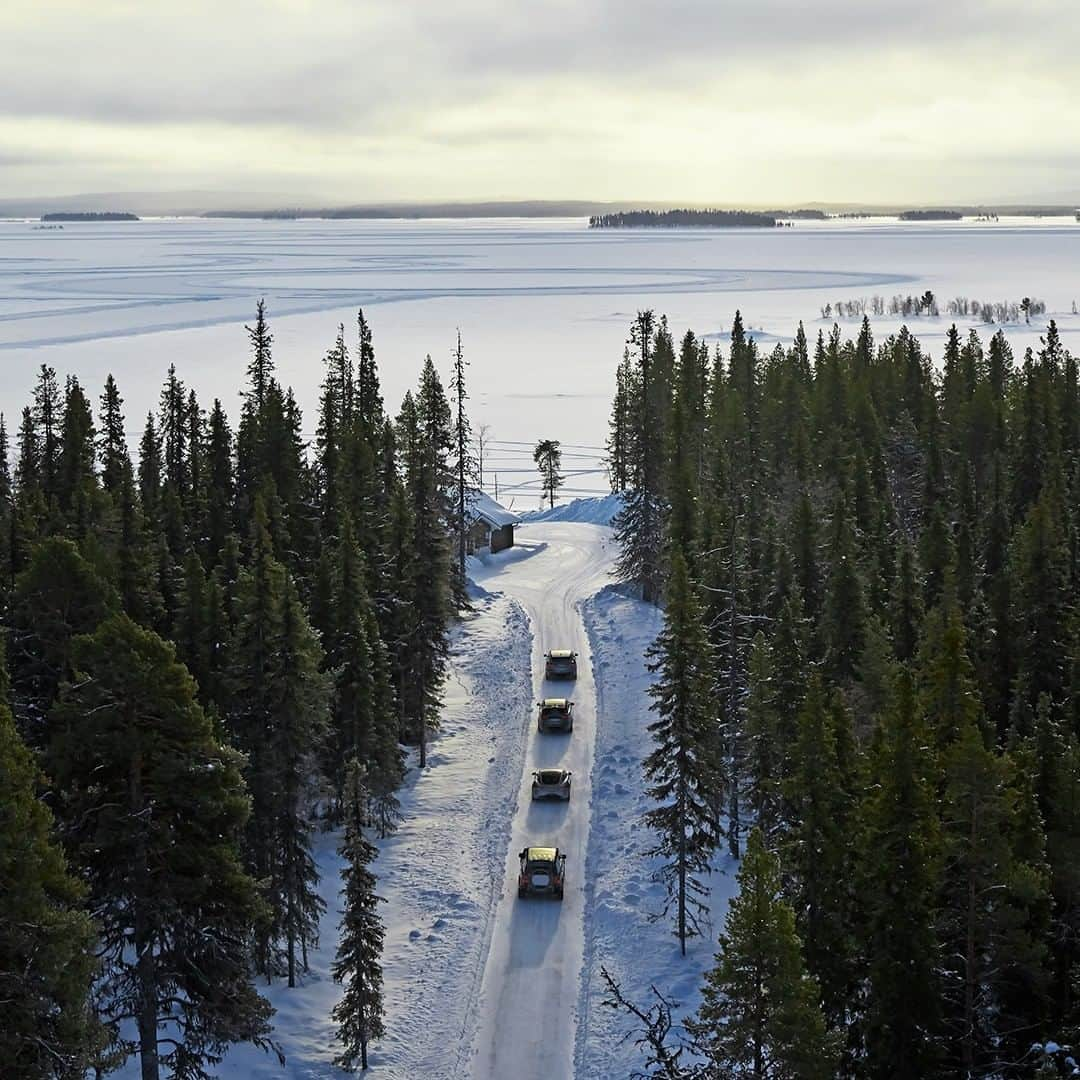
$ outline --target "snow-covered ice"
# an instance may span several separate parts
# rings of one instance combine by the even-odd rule
[[[493,443],[486,467],[488,488],[497,472],[501,502],[517,494],[515,513],[538,506],[540,486],[530,451],[538,438],[560,438],[566,449],[567,497],[602,493],[606,482],[600,459],[616,369],[635,309],[648,306],[667,313],[676,336],[689,327],[711,340],[724,340],[737,307],[765,349],[790,340],[800,318],[811,335],[832,323],[819,317],[823,304],[860,297],[933,291],[941,301],[958,294],[989,302],[1043,297],[1071,346],[1080,329],[1070,307],[1080,296],[1076,272],[1080,225],[1066,218],[926,224],[878,220],[802,222],[783,229],[589,231],[581,219],[458,221],[288,221],[152,220],[129,223],[75,223],[56,231],[34,230],[30,222],[0,221],[0,409],[11,422],[26,401],[38,364],[77,374],[94,395],[110,371],[117,377],[136,439],[171,361],[207,404],[217,395],[235,420],[247,356],[243,327],[264,295],[271,313],[278,373],[295,390],[312,433],[322,361],[340,322],[353,331],[357,306],[364,305],[371,323],[388,403],[395,408],[428,352],[445,373],[458,327],[468,356],[472,422],[490,425]],[[918,334],[938,352],[950,319],[912,319]],[[1035,343],[1045,320],[1009,330],[1019,344]],[[898,317],[874,319],[878,336],[898,328]],[[840,320],[854,334],[854,320]]]

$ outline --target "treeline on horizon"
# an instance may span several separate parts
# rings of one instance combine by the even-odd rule
[[[140,220],[137,215],[127,212],[106,211],[96,212],[57,211],[43,214],[41,218],[41,222],[99,222],[136,221]]]
[[[964,215],[960,210],[938,209],[910,209],[899,212],[898,219],[904,221],[950,221],[961,220]]]
[[[778,225],[778,217],[769,213],[740,210],[709,210],[676,209],[672,210],[638,210],[607,213],[589,216],[589,229],[650,227],[661,228],[698,227],[774,227]]]
[[[130,455],[120,388],[109,375],[96,412],[78,379],[43,366],[16,433],[13,468],[0,418],[0,594],[7,659],[0,683],[0,1072],[18,1077],[75,1077],[111,1071],[138,1054],[142,1076],[206,1077],[232,1042],[249,1041],[275,1054],[268,1004],[253,979],[285,978],[291,987],[306,967],[324,909],[311,839],[317,827],[341,827],[345,902],[334,976],[345,988],[335,1014],[344,1069],[365,1061],[367,1042],[381,1035],[381,926],[369,863],[377,853],[367,836],[395,828],[407,744],[424,767],[427,734],[438,724],[449,621],[463,600],[463,499],[453,493],[472,478],[460,341],[452,380],[454,412],[430,356],[395,417],[384,407],[370,329],[360,312],[354,351],[341,331],[326,357],[315,441],[309,446],[294,395],[275,378],[270,327],[259,303],[239,417],[231,423],[218,399],[207,409],[170,366],[157,411],[147,416],[136,459]]]
[[[904,1078],[1071,1076],[1067,1052],[1080,1035],[1080,396],[1077,366],[1050,320],[1039,347],[1016,358],[1004,333],[948,332],[939,368],[907,327],[876,343],[867,318],[853,341],[836,328],[809,342],[800,323],[792,345],[761,353],[736,315],[726,355],[688,332],[676,343],[664,319],[640,311],[617,377],[608,448],[613,488],[625,494],[617,526],[621,576],[664,605],[664,628],[653,651],[653,747],[644,767],[654,805],[647,815],[668,889],[667,913],[682,941],[702,932],[708,872],[722,850],[744,860],[699,1013],[681,1021],[671,1001],[629,1002],[613,982],[611,1003],[637,1018],[653,1077],[729,1076]]]

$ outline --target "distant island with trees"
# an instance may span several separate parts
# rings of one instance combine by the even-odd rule
[[[137,215],[127,212],[81,212],[59,211],[44,214],[40,217],[42,222],[97,222],[136,221],[140,220]]]
[[[778,217],[771,213],[736,210],[704,210],[676,209],[663,211],[649,210],[639,210],[592,215],[589,219],[589,228],[623,228],[640,227],[663,228],[696,227],[777,227]]]
[[[961,220],[964,216],[961,211],[948,209],[912,209],[902,211],[897,217],[902,221],[952,221]]]

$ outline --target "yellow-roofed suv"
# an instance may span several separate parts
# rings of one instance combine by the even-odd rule
[[[518,882],[518,897],[523,898],[534,895],[549,896],[562,900],[564,891],[566,856],[555,847],[546,847],[534,846],[522,849],[519,855],[520,867]]]

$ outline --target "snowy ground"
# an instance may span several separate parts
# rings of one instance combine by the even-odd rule
[[[789,341],[800,319],[811,336],[832,325],[819,314],[826,302],[933,291],[941,302],[960,293],[981,301],[1017,301],[1025,295],[1045,299],[1074,350],[1080,326],[1071,304],[1080,300],[1080,225],[1069,219],[1004,219],[1000,222],[912,223],[872,220],[800,222],[784,229],[588,231],[582,220],[256,222],[185,220],[65,225],[64,231],[35,231],[29,222],[0,222],[0,407],[11,431],[41,362],[79,376],[94,397],[110,371],[118,378],[136,440],[171,361],[207,405],[217,395],[234,421],[247,359],[243,323],[251,321],[257,298],[266,297],[272,318],[278,374],[295,390],[311,434],[324,356],[341,321],[354,337],[356,307],[363,304],[373,329],[387,403],[395,409],[429,352],[445,374],[458,327],[468,360],[473,428],[487,423],[492,446],[485,465],[486,485],[521,512],[539,505],[539,481],[530,454],[538,437],[563,441],[567,496],[602,493],[606,484],[600,457],[617,366],[635,310],[647,306],[668,314],[676,337],[689,327],[710,340],[724,340],[737,307],[763,349]],[[926,345],[939,355],[949,318],[910,320]],[[1007,329],[1018,345],[1035,344],[1046,320]],[[899,327],[898,317],[873,320],[879,338]],[[858,320],[840,320],[846,332],[855,334]]]
[[[610,493],[605,496],[576,498],[567,502],[557,503],[554,507],[533,511],[523,516],[524,522],[533,524],[544,522],[576,522],[609,526],[622,506],[622,495],[615,493]]]
[[[651,681],[644,654],[663,625],[660,611],[611,585],[583,604],[583,612],[592,654],[598,715],[593,786],[594,809],[585,876],[587,880],[584,961],[581,977],[581,1008],[575,1048],[575,1077],[621,1079],[643,1065],[626,1016],[602,1005],[606,991],[599,970],[605,966],[631,1000],[647,1007],[653,985],[680,1005],[679,1016],[697,1010],[702,973],[712,965],[717,933],[735,886],[734,867],[724,854],[717,855],[709,885],[712,935],[689,941],[686,956],[682,956],[669,919],[651,918],[663,908],[664,888],[652,878],[661,861],[642,857],[655,841],[652,832],[641,824],[644,814],[651,806],[642,781],[642,762],[651,748],[648,686]]]

